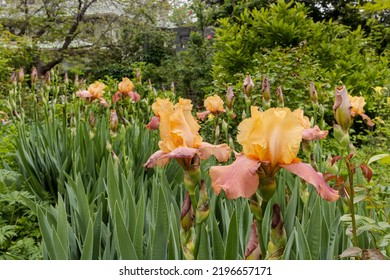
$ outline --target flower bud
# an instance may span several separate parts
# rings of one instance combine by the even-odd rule
[[[175,91],[175,85],[173,81],[172,81],[170,86],[170,90],[173,94]]]
[[[270,239],[267,250],[267,255],[266,259],[270,259],[275,260],[281,259],[283,255],[287,240],[286,232],[284,226],[283,218],[282,218],[279,205],[275,203],[273,207],[272,221],[270,231]]]
[[[254,87],[254,84],[252,80],[250,75],[247,75],[244,81],[243,88],[243,90],[246,96],[249,97]]]
[[[279,107],[284,107],[284,98],[283,94],[282,89],[279,85],[277,88],[277,93],[278,103]]]
[[[15,70],[13,73],[12,71],[10,78],[10,82],[12,85],[16,85],[17,83],[17,79]]]
[[[182,229],[186,232],[193,226],[194,220],[194,216],[193,209],[191,203],[190,197],[188,192],[186,192],[183,204],[181,210],[181,215],[180,224]]]
[[[270,108],[271,103],[270,103],[271,98],[270,91],[270,85],[267,77],[264,77],[262,85],[262,94],[263,106],[264,110],[266,110]]]
[[[32,68],[31,75],[31,83],[34,84],[38,81],[38,75],[37,68],[35,66]]]
[[[48,71],[45,73],[45,77],[44,77],[46,85],[51,85],[51,75],[50,71]]]
[[[196,223],[199,224],[203,223],[208,217],[209,215],[210,209],[210,204],[208,195],[204,180],[202,180],[201,183],[199,200],[198,202],[196,214]]]
[[[251,232],[248,243],[246,248],[245,255],[245,260],[259,260],[261,257],[261,252],[258,240],[258,234],[257,223],[255,219],[251,227]]]
[[[136,82],[141,84],[142,82],[142,78],[141,73],[139,68],[137,68],[136,71]]]
[[[70,84],[69,83],[68,73],[66,71],[64,74],[64,84],[66,85]]]
[[[351,103],[348,97],[347,91],[344,85],[340,87],[336,87],[335,90],[335,102],[333,107],[334,113],[334,114],[337,124],[341,126],[344,131],[348,131],[349,128],[352,122],[351,111]]]
[[[117,110],[111,110],[110,117],[110,129],[114,132],[115,132],[118,126],[118,117],[116,111]]]
[[[77,89],[79,86],[79,78],[78,74],[76,74],[74,80],[74,85]]]
[[[24,69],[22,68],[20,68],[18,74],[18,81],[21,83],[23,83],[25,76]]]
[[[234,96],[233,89],[230,85],[227,89],[227,91],[225,97],[225,102],[227,107],[231,110],[232,110],[234,102]]]
[[[318,95],[313,82],[310,82],[310,98],[313,104],[314,106],[314,104],[318,104]]]

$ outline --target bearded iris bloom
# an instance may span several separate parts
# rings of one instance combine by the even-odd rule
[[[351,104],[351,114],[352,118],[353,118],[358,115],[362,117],[362,119],[366,121],[367,125],[371,127],[375,125],[374,124],[371,119],[371,118],[364,114],[364,109],[363,109],[366,103],[364,99],[364,97],[361,97],[348,95],[349,100]]]
[[[202,137],[198,133],[200,127],[196,120],[191,113],[192,107],[191,100],[180,98],[178,103],[174,105],[168,100],[159,99],[152,106],[155,115],[159,117],[160,140],[158,144],[160,149],[151,156],[144,166],[148,168],[158,166],[163,166],[168,163],[171,158],[176,159],[186,172],[197,167],[195,166],[200,159],[207,159],[213,154],[219,162],[224,162],[228,160],[230,156],[230,149],[227,144],[213,145],[202,141]]]
[[[337,191],[329,187],[323,178],[322,174],[315,171],[311,165],[302,162],[297,156],[304,133],[305,128],[300,117],[301,111],[292,112],[287,108],[271,108],[264,112],[260,112],[257,107],[251,107],[251,117],[242,121],[238,127],[238,131],[237,141],[242,145],[243,149],[242,153],[236,155],[236,161],[230,165],[224,166],[215,166],[210,168],[210,175],[214,192],[217,194],[224,190],[228,198],[233,199],[239,197],[244,197],[249,198],[255,194],[258,189],[264,200],[267,201],[271,198],[275,190],[275,177],[278,171],[283,168],[294,174],[295,174],[314,186],[320,196],[329,201],[336,201],[339,197]]]
[[[198,119],[203,120],[204,120],[207,115],[211,113],[215,115],[222,112],[226,112],[226,111],[223,107],[223,101],[219,96],[215,94],[214,96],[210,96],[205,99],[204,101],[204,105],[206,109],[206,111],[198,113],[197,114]]]
[[[109,105],[103,97],[103,93],[104,89],[107,86],[103,83],[98,81],[95,81],[94,83],[89,86],[87,90],[78,91],[76,94],[79,97],[87,101],[91,102],[95,100],[99,100],[101,104],[105,106],[105,107],[109,107]]]
[[[125,77],[126,78],[122,78],[122,80],[118,85],[118,91],[112,96],[113,103],[116,103],[123,95],[127,95],[129,97],[135,102],[136,102],[140,99],[140,95],[138,93],[134,92],[134,89],[135,87],[133,83],[129,78]]]

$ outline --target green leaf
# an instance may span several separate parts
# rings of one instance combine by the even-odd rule
[[[138,259],[135,250],[133,243],[131,239],[128,231],[126,228],[124,220],[120,211],[119,212],[119,207],[116,203],[114,215],[115,219],[115,232],[118,251],[119,251],[120,259],[127,260],[134,260]]]
[[[85,237],[82,245],[81,260],[92,260],[93,252],[93,238],[94,240],[93,233],[93,223],[91,219],[89,219],[87,228],[86,235]]]
[[[212,219],[213,227],[212,232],[213,252],[213,259],[216,260],[224,260],[225,250],[222,237],[219,229],[215,215],[212,215]]]
[[[380,155],[376,155],[370,158],[367,164],[368,165],[376,161],[378,161],[383,164],[390,164],[390,154],[378,154]]]
[[[54,245],[52,234],[52,230],[50,224],[48,223],[46,215],[44,214],[40,208],[37,209],[39,226],[42,234],[43,241],[50,259],[55,260],[56,258],[56,249]]]
[[[306,235],[308,238],[308,242],[311,254],[311,256],[314,260],[318,260],[320,257],[320,252],[322,240],[321,238],[322,228],[322,220],[321,218],[322,214],[320,200],[321,198],[318,196],[316,196],[316,200],[312,210],[311,213],[310,218],[308,222],[307,228]]]
[[[156,219],[155,229],[153,238],[152,247],[152,259],[157,260],[165,260],[167,257],[167,252],[169,232],[168,219],[168,211],[165,194],[161,187],[160,188],[158,193],[157,202],[157,207],[155,215]]]
[[[64,250],[68,251],[68,226],[67,215],[64,202],[61,196],[61,195],[58,196],[57,213],[57,229],[58,237],[60,241],[63,246]]]
[[[224,259],[227,260],[234,260],[238,258],[238,236],[237,219],[236,210],[234,210],[231,216],[229,227],[227,235],[227,238],[225,246],[226,249]]]
[[[287,206],[285,213],[286,213],[285,218],[285,224],[286,232],[287,236],[290,236],[293,230],[294,222],[295,220],[298,203],[299,195],[299,188],[297,182],[298,178],[297,177],[294,184],[294,188],[292,191],[292,196]]]
[[[312,258],[310,250],[307,239],[301,224],[299,222],[297,218],[295,220],[295,226],[297,230],[296,230],[295,234],[297,249],[298,254],[302,260],[312,260]]]
[[[208,233],[205,227],[205,225],[203,222],[200,226],[200,230],[197,237],[198,238],[200,237],[199,249],[197,257],[198,260],[210,260],[211,258],[210,241],[209,243]]]

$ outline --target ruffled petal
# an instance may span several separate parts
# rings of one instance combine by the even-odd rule
[[[102,98],[98,98],[101,104],[105,106],[105,107],[109,107],[110,106],[106,101],[105,99],[101,97]]]
[[[260,165],[260,162],[256,160],[250,159],[243,155],[239,155],[236,159],[232,164],[225,166],[214,166],[210,168],[210,175],[214,192],[218,195],[222,190],[224,190],[228,199],[234,199],[240,197],[250,198],[256,191],[258,187],[259,183],[259,178],[256,172]]]
[[[311,141],[312,140],[318,140],[327,138],[328,132],[327,130],[320,130],[320,128],[316,125],[312,128],[304,129],[302,135],[302,139]]]
[[[203,121],[207,115],[209,115],[211,112],[207,110],[202,112],[199,113],[198,111],[197,116],[198,119]]]
[[[147,129],[150,130],[154,130],[158,129],[160,121],[160,118],[156,116],[153,116],[151,120],[146,126]]]
[[[116,103],[121,97],[122,93],[119,91],[115,93],[112,97],[113,104],[114,103]]]
[[[162,166],[166,165],[169,161],[169,158],[163,157],[167,154],[164,151],[160,150],[158,150],[158,151],[151,155],[147,162],[144,165],[144,167],[149,168],[153,168],[156,166]]]
[[[89,91],[85,90],[81,91],[79,91],[76,93],[76,97],[77,96],[85,100],[88,98],[91,98],[93,96]]]
[[[207,159],[212,155],[214,155],[219,162],[225,162],[230,158],[230,154],[231,154],[230,148],[227,144],[213,145],[206,142],[202,142],[198,149],[198,154],[201,160]]]
[[[131,99],[135,102],[139,101],[140,97],[140,95],[138,93],[134,92],[129,92],[128,95]]]
[[[338,200],[339,196],[338,192],[334,189],[330,188],[323,178],[322,174],[317,172],[313,169],[311,165],[302,162],[298,163],[284,164],[279,166],[298,176],[304,180],[308,183],[313,185],[316,189],[319,195],[323,198],[328,201],[334,201]]]
[[[363,113],[362,113],[360,114],[359,114],[366,123],[368,126],[373,127],[375,124],[371,119],[370,117]]]

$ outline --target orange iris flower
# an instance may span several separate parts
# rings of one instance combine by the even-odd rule
[[[227,144],[213,145],[202,141],[202,137],[198,133],[200,127],[196,120],[191,113],[192,107],[191,100],[180,98],[178,103],[174,105],[166,99],[157,99],[157,102],[152,105],[155,115],[159,117],[160,140],[158,144],[161,149],[154,153],[145,164],[145,167],[149,167],[162,166],[168,163],[171,158],[177,159],[184,169],[188,169],[192,159],[197,155],[201,159],[206,159],[212,155],[216,157],[218,161],[223,162],[228,160],[230,156],[230,149]]]
[[[223,112],[225,112],[225,110],[223,107],[224,102],[223,101],[219,96],[215,94],[214,96],[210,96],[205,99],[204,101],[204,105],[206,109],[206,111],[198,113],[197,114],[198,119],[204,120],[204,119],[207,115],[211,113],[215,115],[216,114]]]
[[[257,107],[251,107],[251,118],[245,119],[239,124],[238,129],[237,141],[242,145],[243,149],[241,154],[236,155],[236,161],[230,165],[224,166],[215,166],[210,168],[210,174],[214,191],[217,194],[224,190],[228,198],[244,197],[248,198],[255,194],[259,186],[260,181],[272,180],[281,167],[297,175],[315,187],[320,196],[327,200],[332,201],[337,200],[339,196],[337,192],[328,186],[324,180],[322,174],[316,172],[311,165],[301,162],[297,156],[304,133],[307,125],[305,118],[301,118],[301,109],[292,112],[287,108],[271,108],[264,112],[260,112]],[[302,125],[303,120],[306,124]]]
[[[112,100],[113,98],[113,103],[115,103],[120,99],[122,95],[126,95],[130,97],[134,102],[136,102],[140,99],[140,95],[137,93],[133,91],[135,87],[133,83],[129,78],[125,77],[126,78],[122,78],[122,80],[118,85],[118,91],[113,95]]]
[[[79,97],[85,100],[90,101],[99,100],[101,104],[107,107],[109,107],[109,105],[103,97],[103,93],[104,89],[107,86],[103,83],[98,81],[95,81],[94,83],[89,86],[87,90],[78,91],[76,94]]]
[[[364,113],[364,109],[363,109],[366,103],[364,97],[361,97],[348,95],[349,100],[351,104],[351,116],[354,117],[357,115],[359,115],[366,121],[368,126],[374,126],[374,124],[370,118],[365,114]]]

